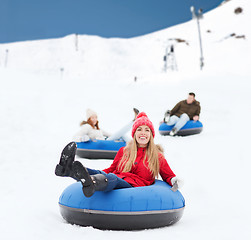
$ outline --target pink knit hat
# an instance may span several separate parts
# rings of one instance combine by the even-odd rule
[[[147,113],[142,112],[138,114],[135,121],[134,122],[132,129],[132,137],[134,137],[135,132],[138,127],[144,125],[148,126],[151,130],[153,137],[155,136],[154,126],[153,126],[152,122],[151,122],[146,114]]]

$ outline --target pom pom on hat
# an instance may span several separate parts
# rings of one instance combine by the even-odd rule
[[[138,114],[136,118],[137,119],[144,116],[144,117],[148,117],[147,116],[145,112],[142,112]]]
[[[86,115],[87,121],[91,116],[96,115],[97,117],[97,113],[94,111],[90,109],[87,109],[86,111]]]
[[[138,114],[134,122],[132,129],[132,137],[134,137],[135,132],[138,127],[141,126],[145,125],[149,127],[151,130],[151,131],[154,138],[155,134],[154,127],[152,123],[146,114],[147,113],[142,112]]]

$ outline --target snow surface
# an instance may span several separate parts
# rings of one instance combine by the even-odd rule
[[[0,227],[1,239],[119,239],[228,239],[251,239],[250,178],[250,141],[251,132],[248,121],[251,117],[251,105],[250,34],[251,2],[246,0],[232,0],[205,15],[201,23],[205,64],[204,71],[199,71],[199,51],[197,27],[196,22],[192,21],[144,36],[130,39],[106,39],[94,36],[79,36],[78,52],[75,48],[75,35],[59,39],[4,44],[0,44],[0,120],[0,144],[1,148],[0,169],[0,186],[1,190],[0,207]],[[166,157],[174,172],[186,182],[181,191],[186,200],[186,208],[182,219],[172,226],[159,229],[128,232],[104,231],[67,224],[59,214],[58,199],[63,190],[74,181],[69,178],[59,178],[54,175],[55,166],[59,160],[61,151],[78,129],[79,124],[85,117],[85,109],[91,108],[98,112],[101,127],[113,133],[133,118],[132,108],[135,107],[146,112],[154,124],[156,131],[165,111],[179,101],[186,98],[189,91],[194,91],[202,106],[201,120],[205,126],[202,134],[186,137],[166,137],[156,134],[155,142],[164,145]],[[179,72],[163,72],[163,57],[167,42],[171,38],[185,39],[189,44],[175,43],[175,51]],[[86,166],[101,169],[110,165],[110,160],[95,160],[80,159]],[[238,15],[234,14],[235,7],[242,7],[244,11]],[[245,39],[229,37],[233,33],[240,35],[245,35]],[[8,58],[6,63],[6,49],[8,49]],[[136,75],[138,82],[133,82]]]

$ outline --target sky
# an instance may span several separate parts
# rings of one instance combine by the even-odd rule
[[[220,4],[223,0],[21,0],[0,0],[0,43],[63,37],[72,33],[94,35],[110,38],[111,37],[129,38],[142,35],[166,28],[187,21],[191,19],[190,7],[194,5],[196,9],[202,8],[204,12],[211,10]]]

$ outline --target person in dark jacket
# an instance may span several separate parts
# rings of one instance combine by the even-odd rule
[[[165,114],[164,121],[166,124],[171,126],[174,125],[170,133],[170,136],[173,136],[178,133],[179,130],[190,120],[198,121],[199,120],[200,110],[201,112],[200,102],[196,101],[195,99],[195,95],[193,92],[189,93],[187,99],[179,102],[175,106],[171,111],[169,109]]]
[[[163,180],[173,187],[174,191],[178,189],[182,183],[175,175],[168,164],[163,154],[163,149],[158,145],[154,144],[155,131],[152,123],[144,112],[138,114],[132,128],[132,134],[133,140],[124,147],[119,150],[113,162],[110,167],[103,170],[104,171],[86,168],[78,161],[74,161],[75,151],[76,147],[73,142],[69,144],[69,147],[66,146],[61,155],[60,163],[57,165],[55,173],[59,176],[69,176],[82,183],[83,188],[83,192],[86,197],[89,197],[93,195],[95,191],[110,191],[114,189],[147,186],[153,184],[155,181],[155,177],[161,176]],[[63,170],[58,174],[57,168]]]

